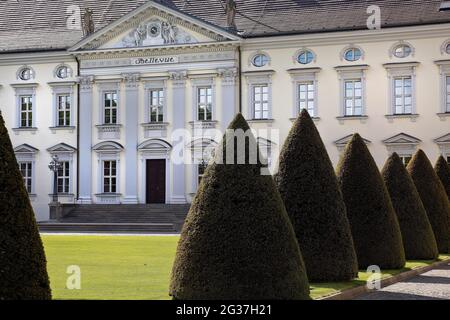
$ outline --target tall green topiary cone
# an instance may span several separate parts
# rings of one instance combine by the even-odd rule
[[[46,266],[46,259],[34,215],[14,153],[13,149],[3,118],[0,113],[0,300],[44,300],[51,299],[51,291]]]
[[[170,291],[172,298],[180,300],[238,300],[269,299],[289,300],[309,298],[309,286],[300,251],[296,240],[294,231],[288,217],[281,198],[272,177],[261,175],[262,164],[249,164],[248,159],[242,164],[220,164],[221,159],[226,157],[226,145],[230,146],[233,140],[228,137],[224,139],[216,151],[215,161],[208,166],[196,196],[192,204],[182,231],[172,272]],[[230,125],[229,129],[249,130],[248,124],[239,113]],[[256,143],[252,134],[246,145],[248,149],[249,141]]]
[[[425,209],[413,181],[400,158],[395,152],[388,159],[382,171],[382,175],[391,198],[399,223],[405,250],[406,258],[410,260],[430,260],[438,258],[438,250],[435,237]]]
[[[427,212],[428,217],[434,232],[438,247],[440,253],[450,253],[450,208],[448,199],[443,185],[438,177],[425,153],[420,149],[414,156],[408,165],[407,169],[411,176],[420,195],[422,201]]]
[[[279,171],[275,178],[279,190],[294,228],[305,263],[309,281],[317,282],[328,281],[344,281],[354,279],[358,274],[358,265],[345,206],[331,161],[317,129],[307,111],[303,110],[293,126],[281,152],[280,158]]]
[[[400,229],[388,192],[376,164],[363,140],[359,134],[355,134],[347,146],[338,166],[338,180],[340,184],[346,206],[360,269],[373,265],[377,265],[383,269],[399,269],[405,265],[405,256]]]
[[[435,169],[435,170],[443,185],[446,191],[447,196],[450,202],[450,167],[447,162],[443,156],[440,156],[436,164]]]

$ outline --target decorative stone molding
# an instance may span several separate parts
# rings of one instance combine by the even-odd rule
[[[163,157],[169,156],[172,149],[172,145],[166,141],[162,139],[150,139],[141,143],[138,147],[139,152],[142,154],[157,156],[165,156]]]
[[[365,124],[367,122],[368,118],[368,116],[343,116],[339,117],[336,117],[336,118],[342,126],[343,125],[344,125],[346,121],[352,120],[350,121],[358,120],[363,124]]]
[[[446,121],[448,117],[449,118],[450,117],[450,113],[438,113],[437,115],[440,119],[442,121]]]
[[[96,78],[92,75],[84,75],[86,76],[82,76],[78,77],[78,80],[81,92],[82,91],[90,91],[92,90],[95,79]]]
[[[235,86],[236,84],[236,79],[238,75],[238,71],[237,68],[228,68],[224,69],[219,69],[217,70],[219,78],[220,76],[222,80],[222,86]]]
[[[450,133],[447,134],[438,138],[434,140],[435,142],[438,146],[440,150],[440,152],[443,156],[448,157],[450,156]]]
[[[144,123],[140,125],[144,128],[144,134],[145,138],[160,138],[164,137],[164,139],[167,135],[167,128],[169,124],[170,123],[162,122],[157,122],[153,123]]]
[[[401,133],[389,138],[382,141],[386,146],[390,155],[395,152],[401,156],[409,156],[413,155],[416,151],[417,147],[421,142],[421,140],[417,138],[404,133]]]
[[[351,140],[353,136],[353,134],[350,134],[340,139],[335,141],[334,143],[338,149],[339,153],[340,152],[344,151],[347,145]],[[364,138],[363,139],[364,143],[367,145],[371,144],[371,141]]]
[[[123,126],[119,124],[105,125],[107,124],[103,125],[96,125],[96,126],[98,130],[98,139],[101,140],[116,139],[120,139],[121,127]]]
[[[187,74],[188,74],[186,70],[180,70],[182,71],[177,71],[169,72],[169,78],[172,82],[173,87],[176,88],[182,88],[186,86]]]
[[[188,123],[190,124],[192,129],[197,130],[212,129],[216,128],[218,121],[192,121]]]
[[[387,118],[389,122],[389,123],[393,123],[395,119],[408,119],[412,122],[416,122],[418,117],[419,117],[419,114],[392,114],[388,115],[385,115],[385,118]]]
[[[125,88],[128,89],[137,89],[139,88],[140,80],[140,74],[138,73],[125,73],[127,74],[122,74],[123,79],[125,84]]]

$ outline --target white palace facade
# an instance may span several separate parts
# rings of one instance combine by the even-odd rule
[[[219,142],[220,134],[237,113],[241,112],[256,132],[273,131],[273,136],[260,135],[258,141],[275,166],[278,151],[300,109],[306,108],[314,118],[332,160],[336,164],[345,145],[353,133],[358,132],[366,139],[370,150],[380,168],[391,152],[397,152],[407,162],[419,147],[434,161],[442,154],[450,161],[450,13],[440,11],[437,5],[438,22],[406,24],[373,30],[367,28],[313,32],[285,32],[250,35],[223,26],[196,16],[194,11],[186,13],[178,2],[140,1],[134,7],[113,19],[93,33],[79,38],[63,48],[44,48],[57,40],[43,34],[39,46],[29,49],[24,47],[0,48],[0,109],[7,125],[19,165],[38,220],[48,220],[53,190],[53,174],[48,167],[53,155],[57,155],[62,164],[57,181],[58,196],[63,203],[96,204],[135,204],[155,203],[182,204],[190,202],[197,189],[204,165],[212,148]],[[190,162],[176,161],[181,151],[189,155]],[[0,42],[8,32],[0,30]],[[237,14],[236,23],[239,31],[241,18]],[[429,1],[436,5],[442,1]]]

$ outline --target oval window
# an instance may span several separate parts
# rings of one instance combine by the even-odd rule
[[[269,62],[269,58],[264,54],[259,54],[255,55],[252,61],[252,64],[256,67],[261,67],[265,66]]]
[[[354,61],[358,61],[362,56],[361,50],[357,48],[353,48],[346,50],[346,51],[344,55],[345,60],[352,62]]]
[[[398,45],[394,50],[394,56],[398,58],[404,58],[409,56],[410,54],[411,56],[412,51],[411,47],[407,45]]]
[[[19,78],[22,80],[30,80],[32,76],[32,72],[30,68],[23,68],[20,72],[19,74]]]
[[[297,59],[300,64],[307,64],[311,63],[314,59],[314,55],[311,51],[305,50],[298,55],[298,59]]]
[[[58,68],[56,72],[56,76],[61,79],[65,79],[66,78],[69,76],[69,70],[67,66],[62,66]]]

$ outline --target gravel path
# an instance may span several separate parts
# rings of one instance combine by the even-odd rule
[[[357,300],[441,300],[443,299],[450,300],[450,263],[449,265],[437,268],[408,280],[386,287],[379,291],[367,294],[358,298]]]

